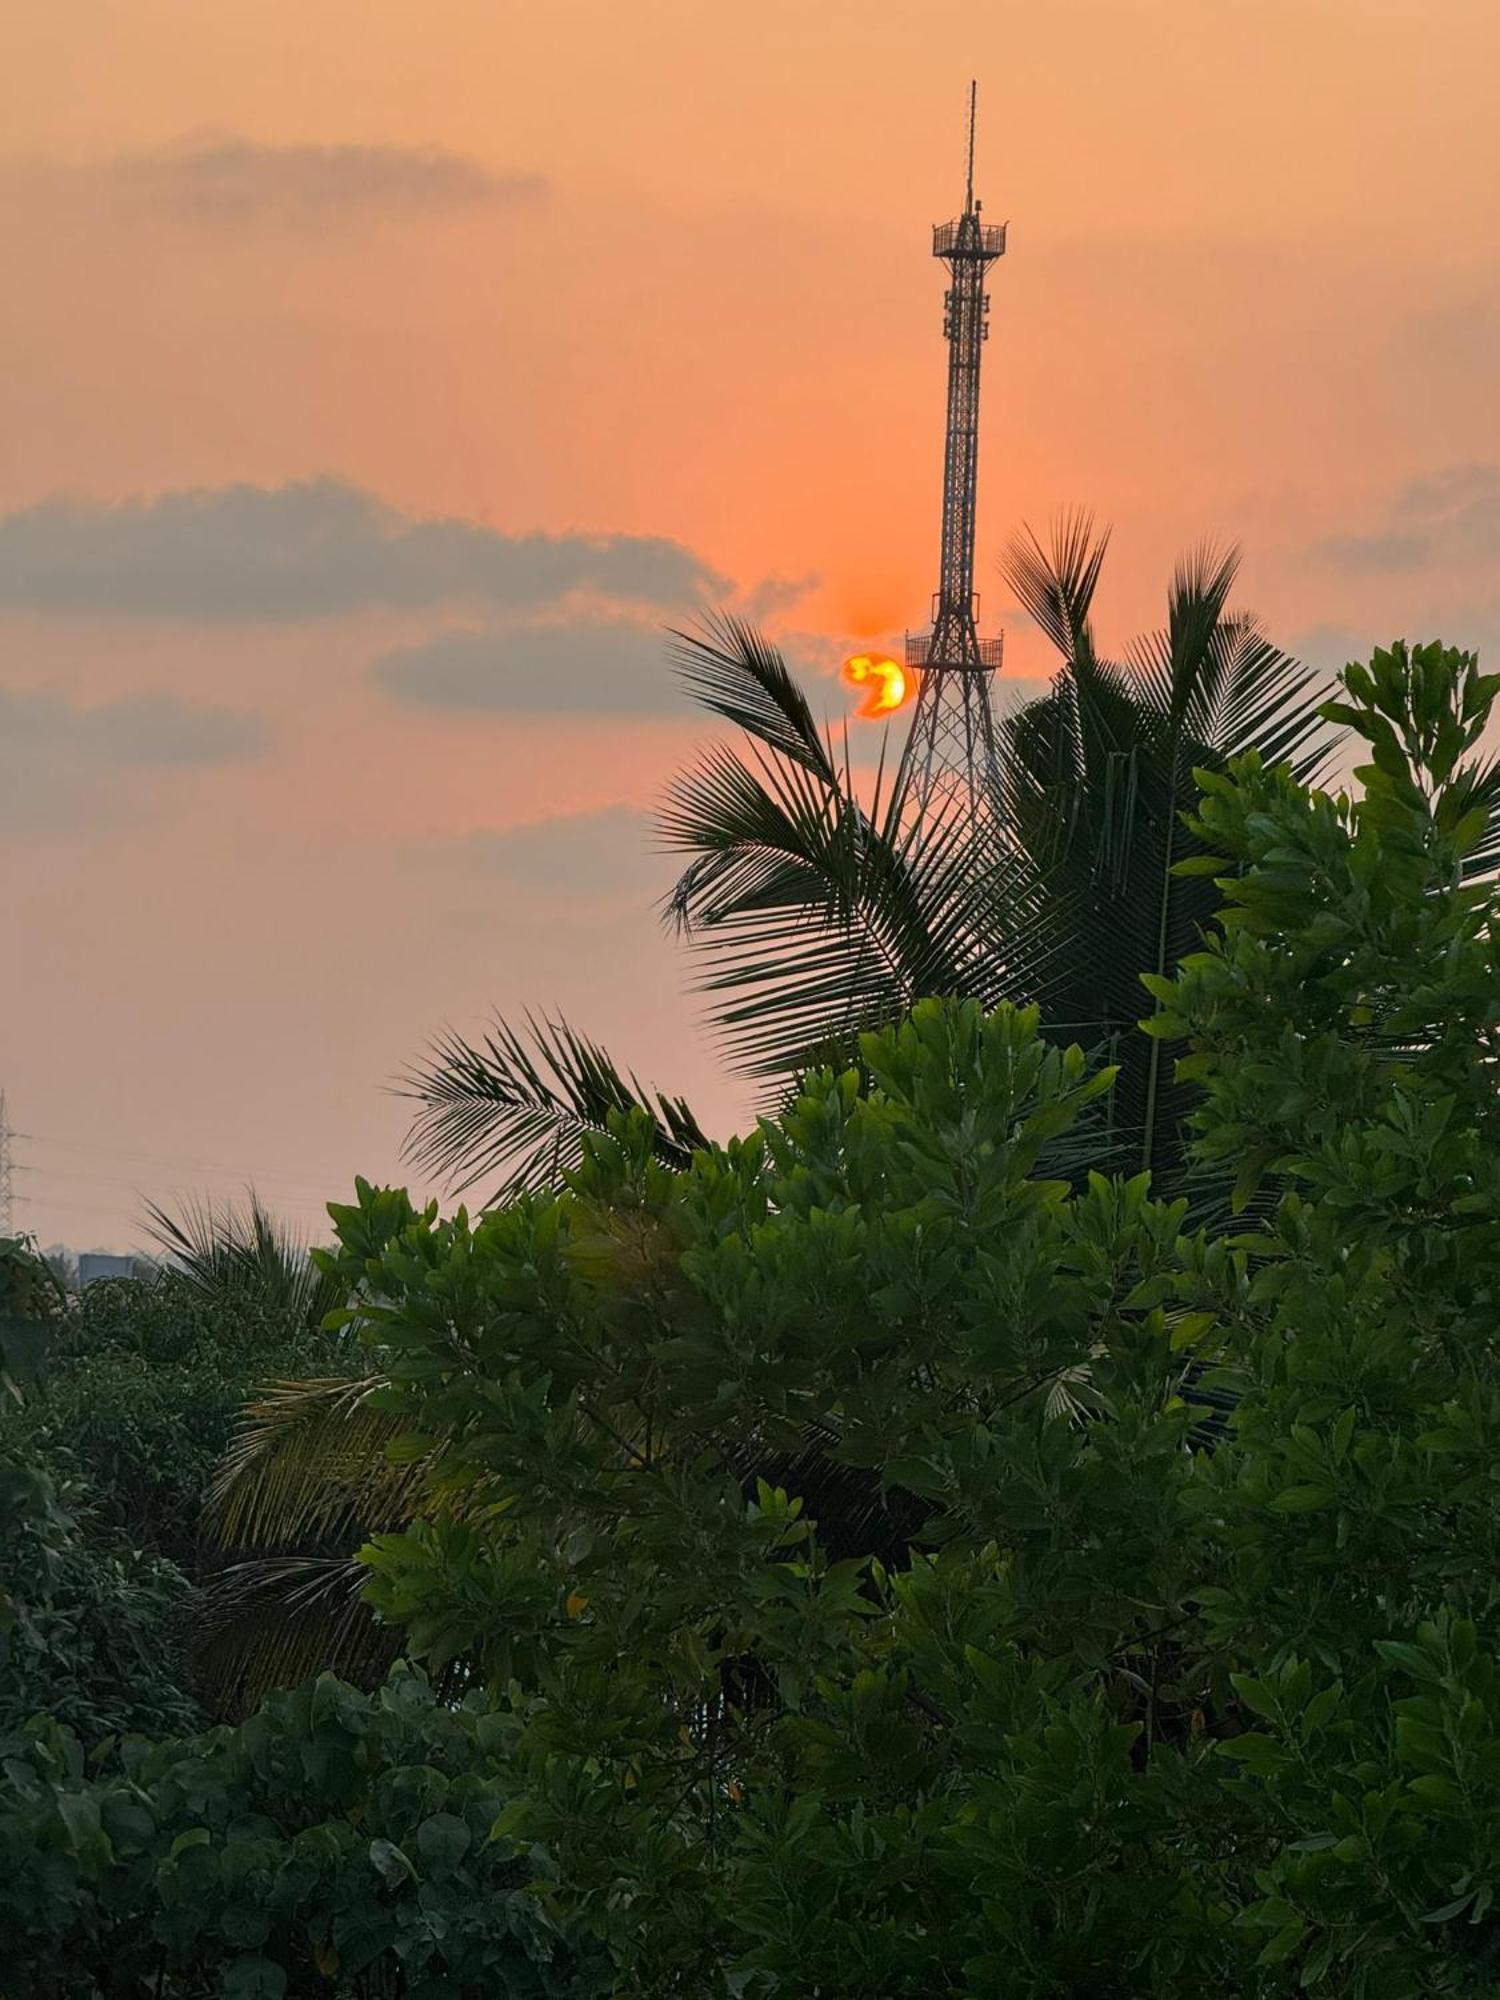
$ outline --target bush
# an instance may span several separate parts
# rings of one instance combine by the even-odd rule
[[[260,1380],[331,1366],[341,1344],[241,1285],[212,1298],[180,1272],[168,1271],[145,1278],[102,1281],[65,1306],[54,1286],[33,1287],[49,1314],[22,1394],[0,1395],[0,1478],[10,1499],[7,1536],[0,1548],[0,1618],[9,1624],[6,1653],[0,1660],[0,1718],[10,1725],[45,1707],[89,1744],[120,1728],[159,1733],[201,1724],[203,1714],[188,1688],[188,1592],[219,1562],[201,1528],[205,1495],[250,1391]]]
[[[43,1710],[91,1744],[120,1730],[163,1732],[197,1723],[199,1711],[183,1690],[182,1634],[175,1615],[188,1591],[187,1581],[170,1561],[133,1550],[91,1528],[77,1485],[59,1488],[51,1470],[35,1460],[0,1453],[0,1516],[7,1529],[0,1541],[0,1730],[10,1729]]]
[[[131,1543],[157,1551],[190,1571],[198,1565],[205,1493],[251,1391],[263,1381],[333,1368],[339,1343],[251,1298],[206,1298],[181,1274],[168,1271],[149,1278],[100,1281],[79,1298],[60,1330],[48,1376],[19,1406],[0,1418],[0,1437],[49,1459],[57,1452],[86,1471],[93,1517]]]
[[[169,2000],[279,2000],[282,1995],[404,1994],[414,2000],[488,2000],[490,1995],[591,1997],[611,1991],[598,1950],[576,1946],[549,1913],[546,1862],[491,1831],[510,1797],[496,1762],[506,1731],[475,1708],[444,1709],[418,1675],[400,1674],[373,1698],[329,1678],[269,1701],[248,1724],[157,1746],[127,1739],[90,1772],[74,1738],[51,1722],[3,1743],[6,1788],[0,1799],[0,1987],[11,2000],[102,2000],[105,1995],[142,1994]]]

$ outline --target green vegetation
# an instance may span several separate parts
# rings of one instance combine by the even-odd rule
[[[119,1729],[162,1732],[201,1722],[188,1655],[195,1623],[188,1600],[223,1564],[203,1525],[204,1500],[251,1392],[263,1380],[334,1366],[342,1345],[317,1326],[333,1300],[302,1249],[281,1237],[254,1201],[245,1215],[205,1211],[177,1223],[158,1213],[157,1224],[178,1261],[150,1278],[101,1281],[76,1300],[66,1300],[43,1263],[15,1245],[5,1268],[28,1275],[29,1290],[11,1319],[24,1322],[25,1391],[0,1399],[0,1476],[9,1531],[0,1545],[0,1611],[6,1648],[0,1679],[0,1726],[11,1726],[43,1707],[90,1743]]]
[[[54,1331],[67,1305],[57,1277],[25,1238],[0,1237],[0,1403],[19,1399],[23,1384],[34,1381],[42,1370]]]
[[[624,1109],[584,1136],[567,1182],[470,1219],[361,1184],[319,1264],[368,1372],[263,1399],[219,1498],[238,1539],[272,1549],[356,1521],[379,1524],[361,1555],[370,1598],[416,1662],[370,1697],[325,1678],[210,1736],[79,1753],[52,1721],[10,1733],[0,1786],[0,1990],[28,1995],[286,1995],[937,1996],[1490,1996],[1500,1982],[1500,1522],[1493,1469],[1500,1460],[1500,934],[1492,868],[1500,770],[1479,748],[1497,686],[1467,656],[1430,646],[1350,669],[1331,717],[1367,746],[1356,800],[1332,797],[1255,752],[1204,773],[1177,879],[1217,885],[1218,927],[1151,984],[1151,1037],[1192,1099],[1191,1194],[1163,1201],[1149,1179],[1083,1170],[1116,1078],[1043,1034],[1037,1010],[930,997],[862,1043],[857,1067],[819,1069],[756,1135],[668,1165],[650,1112]]]
[[[159,1746],[129,1740],[87,1770],[71,1737],[50,1723],[11,1747],[0,1814],[0,1972],[8,2000],[82,2000],[91,1994],[173,1996],[173,2000],[273,2000],[307,1994],[587,1996],[609,1993],[600,1948],[567,1940],[530,1889],[545,1877],[546,1861],[490,1832],[512,1796],[495,1755],[494,1718],[478,1710],[442,1708],[418,1675],[402,1674],[372,1699],[329,1679],[268,1700],[251,1723]],[[397,1964],[400,1984],[380,1971]]]

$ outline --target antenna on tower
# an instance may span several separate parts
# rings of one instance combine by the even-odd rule
[[[977,79],[971,79],[968,125],[966,190],[965,213],[971,212],[973,208],[973,184],[977,98]]]

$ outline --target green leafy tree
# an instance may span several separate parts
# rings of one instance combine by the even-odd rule
[[[1059,1133],[1088,1112],[1108,1078],[1041,1039],[1035,1014],[932,1001],[863,1047],[862,1073],[822,1073],[756,1138],[664,1169],[646,1118],[617,1118],[561,1195],[447,1223],[372,1191],[338,1217],[345,1276],[431,1485],[419,1520],[370,1547],[374,1599],[434,1666],[464,1660],[514,1728],[519,1792],[501,1824],[557,1858],[562,1907],[593,1913],[631,1992],[905,1993],[1486,1995],[1500,1976],[1500,1702],[1496,1457],[1500,1150],[1494,1077],[1500,998],[1494,892],[1482,876],[1500,777],[1480,746],[1495,687],[1467,656],[1424,646],[1351,670],[1334,715],[1370,746],[1358,798],[1325,796],[1254,754],[1205,779],[1188,866],[1228,898],[1221,929],[1156,988],[1162,1046],[1184,1038],[1201,1170],[1230,1182],[1241,1227],[1207,1235],[1137,1178],[1069,1186],[1038,1173]]]
[[[1367,744],[1358,800],[1310,793],[1254,760],[1206,784],[1194,831],[1213,853],[1228,902],[1219,935],[1165,987],[1154,1034],[1189,1039],[1201,1160],[1248,1201],[1266,1176],[1280,1191],[1264,1234],[1249,1238],[1238,1296],[1225,1303],[1227,1377],[1239,1401],[1233,1447],[1205,1466],[1193,1498],[1215,1565],[1198,1598],[1206,1643],[1241,1669],[1232,1682],[1253,1727],[1228,1744],[1234,1805],[1276,1841],[1243,1918],[1267,1937],[1262,1959],[1288,1964],[1307,1987],[1347,1994],[1483,1993],[1500,1979],[1500,1930],[1491,1909],[1500,1867],[1500,1516],[1492,1473],[1500,1440],[1500,1339],[1491,1303],[1500,1280],[1500,1116],[1495,1061],[1500,1030],[1500,943],[1490,871],[1500,763],[1482,749],[1498,681],[1462,652],[1400,645],[1349,671],[1336,712]]]
[[[29,1237],[0,1237],[0,1403],[20,1398],[23,1386],[36,1380],[44,1370],[50,1342],[67,1304],[60,1283]]]
[[[171,1616],[187,1591],[187,1581],[170,1561],[122,1542],[101,1520],[72,1451],[44,1448],[37,1416],[47,1405],[70,1329],[69,1302],[57,1277],[28,1238],[0,1240],[0,1579],[0,1731],[45,1707],[91,1741],[121,1728],[167,1730],[195,1718],[195,1707],[181,1689],[181,1644]]]
[[[186,1569],[202,1555],[202,1511],[208,1488],[251,1391],[267,1382],[339,1367],[349,1347],[322,1330],[322,1320],[343,1301],[314,1266],[305,1247],[277,1224],[253,1195],[243,1210],[211,1204],[189,1208],[176,1217],[156,1207],[148,1212],[166,1261],[142,1277],[98,1281],[70,1301],[52,1286],[46,1375],[25,1398],[0,1408],[0,1438],[15,1450],[63,1458],[66,1477],[86,1468],[91,1515],[133,1545],[159,1552]]]
[[[436,1676],[497,1773],[484,1807],[501,1858],[545,1877],[527,1894],[615,1995],[1122,1996],[1490,1996],[1500,1978],[1500,1510],[1496,1497],[1500,1260],[1500,928],[1485,863],[1500,775],[1482,740],[1497,685],[1466,654],[1399,647],[1348,673],[1335,717],[1369,745],[1358,797],[1326,796],[1254,754],[1204,776],[1189,865],[1225,899],[1220,926],[1156,991],[1155,1037],[1190,1068],[1198,1171],[1222,1182],[1238,1220],[1207,1231],[1135,1177],[1057,1179],[1044,1164],[1113,1080],[1042,1036],[1036,1011],[932,999],[863,1044],[859,1069],[813,1073],[792,1108],[747,1139],[664,1166],[649,1116],[617,1113],[562,1188],[471,1220],[361,1185],[329,1259],[380,1383],[364,1404],[409,1492],[406,1523],[364,1552],[373,1602]],[[192,1968],[287,1966],[283,1913],[227,1936],[222,1895],[192,1909]],[[113,1961],[172,1931],[156,1872],[121,1906],[90,1906],[91,1949]],[[410,1848],[384,1815],[307,1796],[325,1778],[300,1748],[298,1811]],[[21,1763],[2,1810],[89,1821],[59,1797],[77,1780]],[[343,1882],[304,1868],[294,1948],[316,1950]],[[50,1896],[50,1846],[18,1838],[6,1894]],[[39,1899],[27,1962],[43,1965],[66,1919]]]
[[[85,1481],[55,1455],[45,1460],[0,1446],[0,1516],[6,1527],[0,1542],[0,1732],[44,1710],[90,1745],[120,1730],[164,1732],[196,1723],[200,1713],[189,1695],[180,1617],[190,1585],[170,1561],[124,1544],[92,1515]]]

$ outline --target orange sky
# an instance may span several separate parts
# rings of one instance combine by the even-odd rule
[[[1329,664],[1398,632],[1500,643],[1500,145],[1492,103],[1500,27],[1494,0],[1053,0],[1046,6],[701,0],[10,0],[0,87],[0,270],[0,881],[9,951],[0,1014],[0,1080],[26,1133],[25,1225],[78,1246],[132,1241],[141,1198],[256,1181],[307,1225],[356,1173],[395,1176],[406,1114],[383,1086],[445,1022],[474,1030],[493,1008],[556,1007],[723,1126],[746,1110],[695,1029],[685,967],[650,915],[667,870],[640,848],[636,821],[703,727],[670,703],[650,633],[705,600],[759,611],[814,668],[922,618],[935,561],[942,383],[941,288],[926,229],[956,206],[965,80],[980,78],[979,192],[1011,229],[986,361],[979,572],[989,621],[1007,617],[993,558],[1014,526],[1084,503],[1117,527],[1101,611],[1111,641],[1153,621],[1172,556],[1205,533],[1244,543],[1242,593],[1281,641]],[[1013,617],[1006,660],[1023,677],[1049,664]],[[835,715],[856,699],[830,679],[817,690]]]

